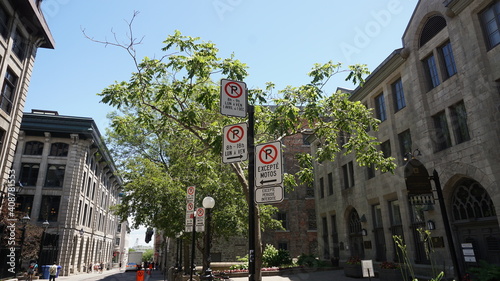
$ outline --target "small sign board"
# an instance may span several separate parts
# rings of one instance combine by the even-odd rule
[[[362,271],[363,273],[363,277],[374,277],[373,262],[372,260],[361,260]]]
[[[196,209],[196,220],[195,231],[198,232],[203,232],[205,227],[205,208],[201,207]]]
[[[277,185],[282,183],[283,178],[282,159],[281,144],[280,140],[275,142],[267,143],[255,146],[255,186],[258,187]]]
[[[472,263],[477,263],[474,251],[473,244],[471,243],[462,243],[461,245],[462,251],[464,258],[465,262]]]
[[[189,202],[194,202],[195,198],[195,192],[196,188],[193,186],[189,186],[188,188],[187,186],[187,190],[186,201]]]
[[[248,159],[247,136],[248,127],[247,123],[242,123],[238,124],[225,126],[223,130],[223,152],[222,163],[230,163],[244,161]]]
[[[283,186],[278,185],[276,186],[269,186],[255,189],[255,203],[259,204],[268,203],[278,203],[283,201],[284,195],[284,190]]]
[[[186,212],[185,225],[185,232],[192,232],[193,229],[194,219],[195,212],[193,211],[189,212]]]
[[[246,83],[239,81],[235,81],[224,79],[221,80],[220,99],[220,110],[221,114],[228,116],[241,117],[246,117],[247,111],[247,90]]]

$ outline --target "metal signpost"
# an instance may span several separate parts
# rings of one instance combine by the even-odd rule
[[[257,155],[254,143],[254,128],[255,124],[254,115],[254,106],[248,105],[248,94],[245,82],[222,79],[220,90],[220,113],[227,116],[242,117],[246,117],[248,113],[248,123],[242,123],[224,127],[223,134],[223,144],[222,159],[223,163],[233,163],[248,160],[249,216],[249,281],[254,281],[256,269],[255,262],[255,256],[256,242],[255,203],[277,203],[282,201],[284,196],[284,190],[282,184],[283,176],[282,167],[281,142],[276,142],[270,143],[259,146]],[[254,188],[259,187],[257,191]],[[258,171],[256,175],[256,167]]]

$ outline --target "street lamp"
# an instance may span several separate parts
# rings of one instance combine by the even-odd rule
[[[202,204],[206,211],[206,222],[205,245],[205,255],[207,259],[207,262],[205,272],[203,277],[205,280],[212,281],[214,277],[212,273],[212,271],[210,267],[211,259],[210,253],[211,237],[211,210],[215,205],[215,201],[212,197],[208,196],[203,199],[203,200]]]
[[[22,263],[22,259],[23,245],[24,244],[26,227],[27,223],[30,221],[30,217],[26,214],[21,220],[22,224],[23,224],[21,240],[19,256],[18,263],[18,269],[20,269]]]
[[[39,250],[38,257],[38,264],[42,264],[42,260],[41,260],[43,248],[45,240],[46,232],[50,224],[49,224],[48,220],[45,220],[42,224],[43,230],[41,238]]]

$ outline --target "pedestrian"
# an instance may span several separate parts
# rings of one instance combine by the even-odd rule
[[[29,267],[27,271],[28,277],[27,275],[27,280],[30,281],[34,280],[33,279],[34,274],[37,272],[38,266],[35,260],[31,260],[30,263]]]
[[[50,266],[49,270],[50,278],[49,276],[49,281],[55,281],[55,280],[57,273],[57,265],[55,261],[54,262],[52,266]]]
[[[104,265],[102,261],[101,260],[100,265],[99,272],[102,273],[103,271]]]

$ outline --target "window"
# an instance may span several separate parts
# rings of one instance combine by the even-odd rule
[[[436,15],[429,18],[421,32],[420,37],[420,46],[423,46],[447,26],[446,20],[441,16]]]
[[[12,50],[20,60],[23,60],[25,58],[26,44],[25,39],[21,34],[19,30],[17,30],[13,33],[12,37],[13,41]]]
[[[454,136],[455,142],[457,144],[470,140],[469,130],[467,124],[467,113],[463,101],[451,107],[450,106],[451,124]]]
[[[448,78],[452,76],[457,73],[456,65],[455,62],[450,42],[449,42],[445,44],[440,48],[440,51],[442,58],[443,63],[445,67],[445,72],[446,76],[444,77]]]
[[[383,153],[384,157],[387,158],[391,156],[391,150],[390,141],[388,140],[386,141],[381,143],[381,147],[380,148]]]
[[[65,143],[54,143],[51,145],[50,156],[59,156],[63,157],[68,155],[68,153],[69,145]]]
[[[45,187],[62,187],[64,179],[65,167],[64,165],[49,165],[48,169],[47,170],[47,174],[45,183]]]
[[[22,166],[19,182],[24,186],[36,186],[39,170],[39,164],[33,163],[23,163]]]
[[[278,245],[278,250],[281,250],[288,251],[288,243],[286,242],[279,242]]]
[[[60,196],[42,196],[41,208],[40,211],[38,221],[46,221],[44,220],[53,221],[57,221],[58,214],[60,202]]]
[[[308,230],[317,230],[316,214],[315,209],[309,209],[307,210],[308,220]]]
[[[10,115],[12,108],[15,93],[16,89],[16,85],[18,78],[11,70],[7,70],[4,81],[0,98],[0,108],[8,114]]]
[[[476,181],[469,179],[465,179],[458,183],[458,186],[454,192],[452,203],[453,201],[452,211],[454,220],[458,221],[471,220],[476,220],[482,218],[492,218],[496,217],[495,207],[487,191]]]
[[[434,55],[432,55],[424,59],[424,67],[428,81],[429,89],[427,90],[430,90],[436,87],[440,84],[440,80],[439,80],[437,67]]]
[[[37,141],[28,141],[30,142],[26,142],[25,147],[24,154],[27,155],[42,155],[43,151],[43,146],[45,145],[41,142]]]
[[[89,209],[89,217],[87,225],[89,227],[91,226],[92,218],[93,209],[91,206]]]
[[[332,215],[330,218],[331,224],[331,232],[333,251],[333,257],[337,257],[337,259],[340,255],[339,238],[336,220],[336,215]]]
[[[395,201],[390,201],[389,204],[391,231],[392,236],[396,235],[401,237],[404,240],[402,220],[400,208],[399,203],[396,199]],[[394,240],[392,240],[392,245],[394,250],[392,251],[394,255],[392,260],[399,262],[403,262],[402,258],[403,256],[402,250],[397,246]]]
[[[328,230],[327,219],[326,217],[322,217],[322,235],[324,248],[323,251],[323,258],[325,259],[329,259],[330,257],[329,241],[328,236]]]
[[[401,79],[398,79],[396,82],[391,85],[394,101],[394,107],[396,111],[398,111],[405,107],[406,107],[405,99],[404,94],[402,83]]]
[[[372,206],[373,219],[374,231],[375,240],[376,260],[379,261],[386,261],[385,242],[384,230],[382,220],[382,213],[380,204],[377,204]]]
[[[277,221],[278,219],[281,223],[282,226],[286,231],[288,228],[287,214],[284,212],[278,212],[277,215]]]
[[[9,17],[7,13],[4,8],[0,5],[0,34],[4,39],[7,38],[8,33],[8,29]]]
[[[343,184],[344,189],[347,189],[353,186],[354,186],[354,171],[353,162],[351,161],[347,164],[342,166]]]
[[[371,164],[366,167],[367,175],[367,179],[370,179],[375,177],[375,171],[374,164]]]
[[[451,146],[451,140],[448,127],[447,122],[446,116],[444,111],[443,111],[433,116],[433,117],[435,129],[435,145],[436,151],[440,151],[447,148]]]
[[[386,110],[384,98],[382,93],[376,97],[375,98],[376,112],[376,116],[380,121],[384,121],[387,119],[386,116]]]
[[[332,173],[328,173],[328,195],[332,195],[334,190],[333,187],[333,175]]]
[[[398,135],[399,142],[400,146],[400,151],[402,156],[406,155],[406,153],[411,152],[412,152],[412,142],[411,137],[410,130],[406,130]]]
[[[308,183],[307,185],[306,183],[306,198],[314,198],[314,188],[312,184]]]
[[[115,238],[115,246],[119,246],[120,244],[120,238]]]
[[[23,214],[29,214],[30,216],[33,203],[34,196],[32,195],[18,195],[16,196],[17,210]]]
[[[489,50],[496,46],[500,43],[500,33],[499,29],[500,25],[500,1],[497,1],[494,3],[479,15],[481,20],[484,32],[487,38],[487,46]]]
[[[82,180],[81,193],[85,193],[85,186],[86,172],[84,172],[83,178]]]
[[[322,176],[320,179],[320,187],[319,185],[320,191],[320,198],[324,198],[325,196],[325,192],[324,188],[325,190],[324,183],[324,179]]]

